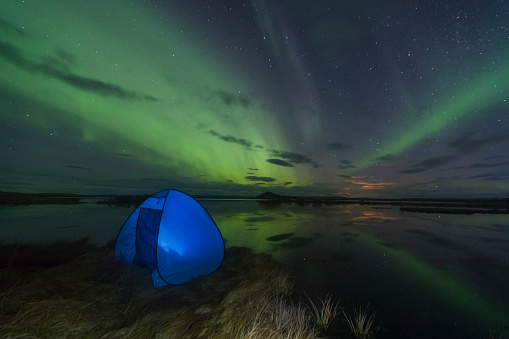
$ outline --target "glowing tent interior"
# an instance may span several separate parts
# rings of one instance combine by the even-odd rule
[[[199,276],[210,274],[220,266],[224,256],[224,243],[220,232],[212,218],[202,205],[185,193],[175,190],[166,190],[155,194],[144,201],[130,216],[124,224],[117,237],[115,248],[115,258],[123,260],[130,264],[145,266],[152,270],[153,287],[181,284]]]

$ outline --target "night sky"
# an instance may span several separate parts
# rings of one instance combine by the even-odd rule
[[[0,191],[82,193],[86,194],[149,193],[172,187],[194,195],[236,194],[252,196],[268,191],[289,195],[329,195],[382,198],[428,197],[509,197],[509,1],[337,1],[272,0],[154,1],[87,0],[4,1],[0,2]]]

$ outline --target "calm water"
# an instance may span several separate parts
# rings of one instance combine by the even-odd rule
[[[369,306],[384,330],[376,337],[418,338],[441,337],[489,338],[490,329],[502,334],[504,324],[509,324],[509,215],[447,215],[400,212],[397,206],[380,206],[343,205],[315,207],[283,204],[269,207],[250,201],[201,201],[217,223],[228,246],[247,246],[257,251],[271,254],[286,265],[296,279],[298,286],[305,289],[309,295],[325,296],[328,292],[341,299],[341,305],[347,309]],[[103,244],[115,237],[119,229],[134,208],[111,207],[94,204],[68,205],[25,206],[0,208],[0,239],[33,241],[90,236],[95,243]]]

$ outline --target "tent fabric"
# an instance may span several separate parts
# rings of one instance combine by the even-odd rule
[[[136,234],[135,247],[136,253],[134,259],[134,263],[141,266],[146,266],[155,270],[157,242],[160,222],[162,214],[162,210],[140,207],[140,209],[136,227]]]
[[[130,264],[145,266],[152,269],[153,287],[181,284],[199,276],[210,274],[220,266],[224,256],[224,243],[218,228],[210,215],[196,200],[184,193],[176,190],[165,190],[154,195],[144,201],[131,215],[124,224],[117,237],[115,249],[115,258],[123,260]]]

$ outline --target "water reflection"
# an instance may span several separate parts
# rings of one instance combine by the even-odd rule
[[[401,212],[396,207],[382,208],[355,205],[319,207],[283,205],[269,209],[258,206],[237,208],[244,213],[226,212],[223,205],[214,215],[214,206],[209,207],[224,235],[233,244],[252,247],[257,250],[272,254],[287,265],[298,279],[298,284],[314,293],[323,294],[331,292],[341,297],[345,306],[370,304],[384,324],[387,337],[420,337],[443,336],[473,338],[488,336],[490,325],[509,323],[509,293],[505,287],[509,279],[509,265],[506,259],[509,252],[509,218],[504,215],[442,215]],[[244,226],[255,227],[255,231],[246,236]]]
[[[509,215],[447,215],[400,212],[397,207],[374,207],[357,205],[305,206],[286,204],[267,207],[251,201],[200,201],[216,222],[228,246],[247,246],[257,251],[270,254],[287,265],[299,286],[314,294],[324,295],[330,292],[341,298],[342,305],[346,307],[371,305],[386,331],[376,337],[459,337],[468,338],[489,337],[489,327],[509,323]],[[78,206],[30,206],[0,209],[1,239],[12,240],[17,237],[32,240],[90,235],[99,243],[112,239],[133,210],[91,205]]]
[[[363,215],[351,217],[350,221],[357,225],[367,225],[374,222],[380,222],[390,220],[394,221],[395,220],[399,220],[403,218],[401,216],[397,216],[391,215],[389,211],[385,210],[376,210],[364,210],[360,211]],[[346,211],[349,212],[351,211]]]

